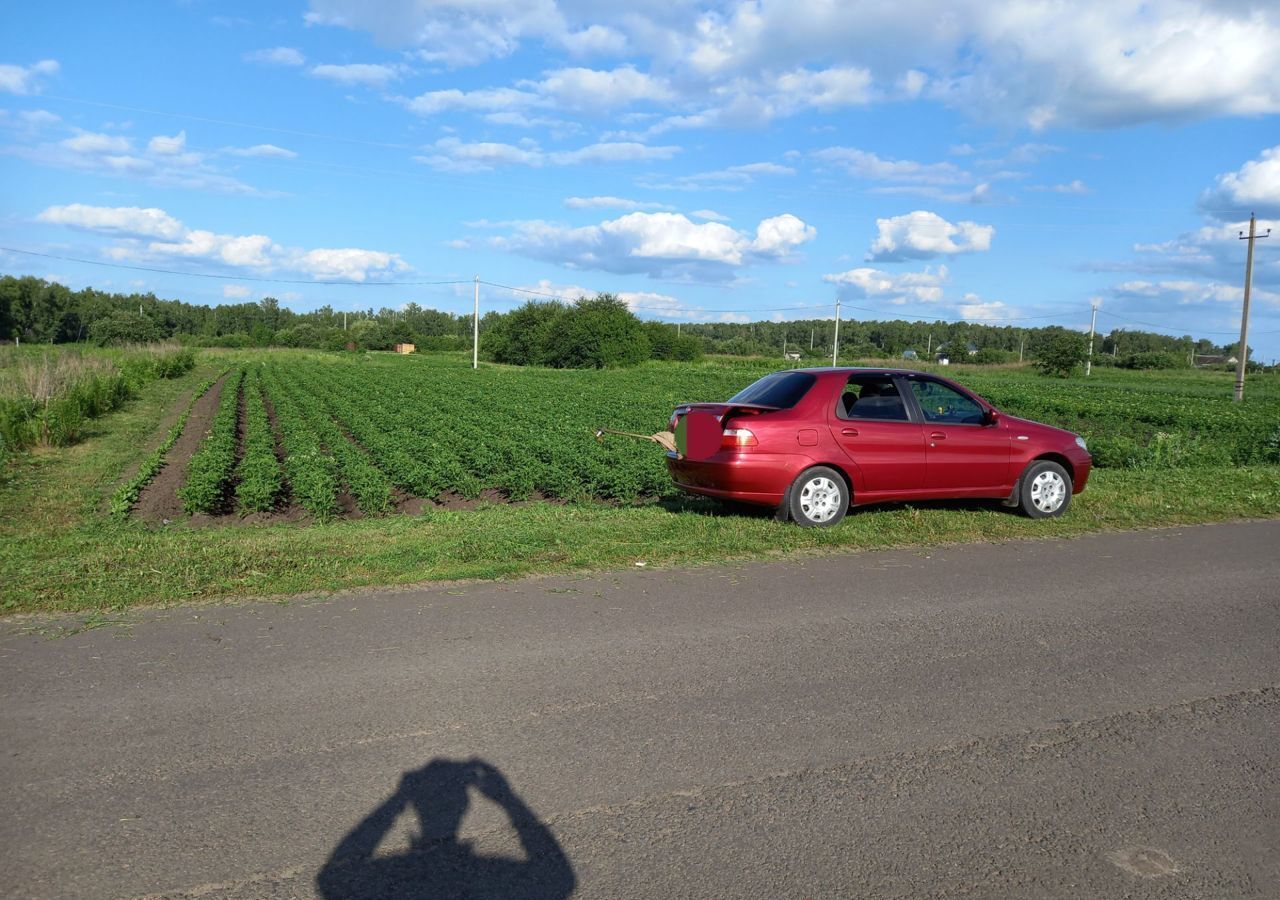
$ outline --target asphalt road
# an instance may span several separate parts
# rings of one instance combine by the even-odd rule
[[[58,622],[8,621],[0,638],[0,895],[7,897],[764,897],[1280,897],[1280,520],[910,552],[880,552],[690,570],[651,571],[357,594],[294,603],[176,609],[130,615],[129,623],[51,639]]]

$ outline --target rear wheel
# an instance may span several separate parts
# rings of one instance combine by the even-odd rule
[[[1057,463],[1045,459],[1033,463],[1026,469],[1019,485],[1019,507],[1030,518],[1046,518],[1061,515],[1069,507],[1072,495],[1072,481],[1065,469]]]
[[[828,527],[836,524],[843,519],[849,507],[850,498],[848,487],[838,472],[825,466],[818,466],[803,472],[789,489],[787,504],[791,518],[802,527]]]

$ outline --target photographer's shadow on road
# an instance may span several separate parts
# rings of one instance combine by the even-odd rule
[[[577,882],[572,866],[550,830],[537,819],[496,768],[481,759],[455,760],[436,758],[421,768],[404,773],[396,792],[369,814],[339,843],[316,878],[318,893],[327,900],[473,898],[529,898],[533,900],[562,900],[572,895]],[[459,840],[458,830],[471,801],[470,789],[500,807],[510,821],[527,859],[477,855],[468,842]],[[402,812],[408,810],[417,816],[418,830],[409,849],[394,856],[374,855]]]

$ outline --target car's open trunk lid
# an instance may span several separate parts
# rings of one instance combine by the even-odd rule
[[[779,407],[757,404],[722,402],[685,403],[675,409],[675,416],[680,417],[694,410],[711,414],[717,418],[722,424],[727,419],[739,413],[754,415],[777,411]]]

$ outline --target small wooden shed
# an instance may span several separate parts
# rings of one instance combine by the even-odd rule
[[[415,352],[415,345],[411,343],[396,343],[394,346],[394,352],[401,354],[411,354]]]

